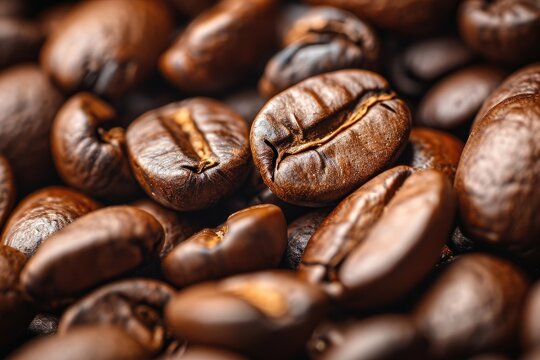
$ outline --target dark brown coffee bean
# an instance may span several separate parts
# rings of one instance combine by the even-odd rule
[[[522,318],[522,325],[521,334],[523,347],[526,349],[531,349],[540,348],[540,283],[537,282],[528,294]]]
[[[340,334],[339,342],[330,347],[319,359],[330,360],[382,360],[405,359],[414,360],[427,358],[427,342],[416,328],[412,321],[408,317],[395,315],[387,315],[370,318],[353,324],[346,325],[338,331]]]
[[[132,89],[150,73],[156,64],[160,52],[166,47],[172,27],[170,15],[166,7],[160,1],[142,0],[100,0],[82,2],[74,8],[62,22],[59,28],[47,41],[42,53],[42,66],[65,91],[89,90],[100,95],[117,98]]]
[[[251,130],[251,144],[254,161],[268,187],[280,198],[293,204],[317,206],[335,203],[390,165],[399,155],[405,146],[410,130],[410,113],[406,104],[397,97],[383,78],[374,73],[360,70],[343,70],[310,78],[288,89],[269,101],[256,117]]]
[[[50,151],[50,130],[56,113],[62,103],[63,99],[39,68],[33,65],[24,65],[10,68],[0,73],[0,152],[6,156],[13,168],[18,187],[21,193],[25,193],[49,182],[54,173]]]
[[[166,307],[165,315],[167,323],[175,335],[180,338],[185,337],[189,343],[221,347],[242,353],[252,357],[278,359],[293,355],[302,348],[315,326],[323,317],[326,305],[324,295],[315,287],[299,280],[293,273],[274,271],[235,276],[216,283],[209,283],[191,287],[177,294]]]
[[[13,212],[8,221],[2,234],[1,243],[17,249],[29,257],[33,255],[41,244],[52,235],[74,221],[78,218],[99,208],[100,205],[85,195],[71,189],[60,187],[49,187],[38,191],[30,195],[21,201]]]
[[[127,130],[127,143],[132,168],[140,184],[151,198],[168,207],[183,211],[197,210],[209,207],[231,194],[237,189],[248,174],[250,156],[249,151],[248,130],[245,122],[240,116],[220,102],[204,98],[193,98],[152,111],[139,118]]]
[[[107,104],[89,93],[79,93],[66,102],[59,112],[54,122],[52,130],[52,153],[56,168],[64,181],[71,186],[93,196],[110,199],[117,199],[128,198],[137,194],[139,187],[131,172],[125,148],[125,133],[121,127],[112,127],[117,116],[115,110]]]
[[[3,225],[7,218],[15,202],[16,192],[15,182],[11,168],[10,164],[6,158],[0,154],[0,232],[3,228]]]
[[[114,283],[103,287],[93,292],[69,307],[63,315],[59,327],[59,335],[71,332],[74,328],[87,325],[114,325],[120,327],[129,334],[149,351],[155,353],[164,349],[167,344],[167,336],[163,321],[163,309],[174,294],[174,290],[166,284],[153,280],[133,279]]]
[[[264,97],[269,98],[291,86],[312,76],[332,71],[351,68],[374,69],[379,58],[379,40],[373,30],[365,23],[352,14],[338,9],[327,7],[314,7],[297,19],[285,36],[285,48],[276,54],[268,63],[259,84],[259,88]]]
[[[129,206],[118,206],[95,211],[77,220],[49,238],[29,261],[21,274],[21,282],[25,290],[37,301],[55,306],[55,302],[75,296],[103,282],[132,270],[150,258],[157,257],[164,234],[161,226],[156,219],[144,211]]]
[[[300,269],[301,276],[314,283],[322,285],[329,294],[348,307],[364,309],[387,305],[398,300],[414,288],[434,267],[449,236],[454,210],[454,196],[448,179],[440,172],[433,170],[414,171],[408,167],[402,166],[387,171],[366,184],[341,202],[323,222],[311,238],[303,256]]]
[[[214,229],[205,229],[175,247],[163,261],[162,266],[165,277],[177,287],[181,287],[208,280],[220,279],[232,275],[275,267],[279,264],[287,245],[287,226],[285,218],[282,212],[276,205],[260,205],[240,211],[230,216],[224,224]]]
[[[431,349],[436,358],[463,358],[469,355],[487,351],[507,350],[513,346],[517,339],[517,329],[523,300],[529,284],[523,274],[510,263],[486,254],[469,254],[462,256],[449,265],[418,305],[415,311],[416,322],[430,342]]]
[[[265,100],[261,97],[256,89],[248,89],[233,94],[223,99],[224,103],[239,114],[247,121],[248,125],[251,125],[255,117],[259,111],[265,104]]]
[[[472,49],[493,61],[522,64],[540,58],[540,48],[531,44],[540,44],[540,3],[536,0],[466,0],[461,4],[458,18],[460,30],[463,38]]]
[[[118,328],[110,326],[89,326],[76,329],[62,336],[49,336],[29,343],[14,354],[8,358],[12,360],[71,360],[75,359],[82,360],[141,360],[150,359],[150,354],[139,344],[126,333]]]
[[[511,97],[493,108],[484,117],[475,123],[463,152],[456,176],[455,186],[458,196],[461,219],[465,234],[475,239],[498,245],[533,261],[540,259],[540,189],[538,185],[540,181],[540,95],[524,95]]]
[[[28,335],[32,337],[53,335],[57,332],[59,320],[57,316],[51,314],[43,313],[38,313],[33,319],[26,331]]]
[[[237,354],[232,353],[227,351],[215,349],[216,348],[202,347],[197,346],[195,347],[189,347],[178,360],[247,360],[247,359]],[[163,358],[159,358],[159,360],[169,360],[165,357]],[[172,357],[170,360],[174,360]]]
[[[446,20],[453,11],[457,1],[455,0],[412,0],[404,1],[382,0],[303,0],[312,5],[322,5],[339,7],[350,11],[378,27],[398,32],[413,35],[422,34],[426,34],[442,26]]]
[[[331,209],[325,208],[324,209],[313,211],[302,216],[289,224],[287,231],[288,243],[283,262],[285,267],[294,270],[300,265],[301,259],[308,242],[314,233],[329,213]]]
[[[456,72],[443,79],[434,86],[425,96],[419,106],[418,115],[416,120],[419,125],[444,129],[453,129],[465,125],[470,124],[486,99],[492,92],[505,79],[505,72],[498,68],[492,66],[482,65],[468,67]]]
[[[193,21],[172,46],[161,58],[160,68],[165,77],[184,92],[197,94],[218,92],[226,89],[240,82],[265,60],[273,47],[275,34],[275,20],[277,13],[277,2],[273,0],[224,0],[202,14]]]
[[[0,47],[2,50],[0,53],[0,68],[6,67],[15,64],[28,61],[36,60],[42,43],[44,39],[44,34],[37,23],[13,18],[0,18]]]
[[[433,169],[438,170],[446,174],[452,183],[453,183],[457,168],[464,145],[460,140],[449,134],[436,130],[425,128],[413,128],[411,131],[408,145],[401,157],[399,163],[419,169]]]
[[[34,316],[34,312],[31,305],[27,301],[23,292],[19,286],[19,275],[26,261],[26,257],[18,251],[6,246],[0,245],[0,343],[0,349],[4,349],[14,341],[23,332]]]

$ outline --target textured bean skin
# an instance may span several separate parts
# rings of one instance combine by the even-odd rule
[[[343,70],[310,78],[288,89],[269,101],[257,116],[251,129],[251,145],[254,161],[266,185],[282,200],[298,205],[317,206],[335,203],[388,166],[398,157],[406,144],[411,122],[409,109],[390,89],[388,83],[381,77],[368,71],[356,70]]]
[[[500,62],[521,64],[533,60],[540,59],[540,50],[537,46],[530,45],[540,43],[540,4],[534,0],[497,0],[493,1],[483,0],[465,0],[461,5],[458,18],[460,30],[463,38],[471,48],[491,60]]]
[[[132,169],[139,183],[151,198],[167,207],[182,211],[199,210],[213,205],[237,189],[248,174],[250,157],[247,125],[240,116],[220,102],[204,98],[193,98],[146,113],[129,126],[127,133],[127,143]]]
[[[260,205],[240,211],[230,216],[224,224],[214,229],[205,229],[175,247],[162,263],[163,272],[166,278],[176,286],[181,287],[208,280],[214,280],[241,273],[256,271],[278,266],[287,244],[285,216],[276,205]]]
[[[144,211],[126,206],[116,206],[95,211],[77,220],[49,238],[38,250],[25,267],[21,276],[22,286],[35,300],[51,304],[76,295],[105,281],[135,268],[149,258],[157,257],[164,234],[163,229],[156,219]]]
[[[165,77],[181,90],[188,93],[203,94],[222,91],[234,85],[251,72],[264,60],[272,49],[274,41],[274,22],[278,3],[274,0],[226,0],[220,2],[193,21],[172,46],[162,57],[160,63],[160,68]]]
[[[0,53],[0,68],[23,62],[36,60],[39,50],[44,38],[43,34],[37,23],[11,18],[0,18],[0,47],[2,50]]]
[[[114,122],[116,115],[114,109],[98,98],[88,93],[81,93],[68,100],[60,110],[54,122],[52,132],[52,152],[56,168],[64,181],[71,186],[93,196],[114,199],[127,198],[136,194],[139,188],[131,172],[125,149],[125,136],[123,128],[115,127],[109,130],[104,129],[107,125]]]
[[[462,358],[484,351],[508,350],[517,341],[517,328],[523,302],[528,286],[528,282],[522,272],[508,262],[486,254],[468,254],[459,258],[448,266],[417,306],[415,312],[416,322],[426,337],[430,340],[432,353],[439,358]]]
[[[5,157],[0,154],[0,232],[3,228],[4,222],[5,222],[15,202],[16,192],[15,182],[12,170],[10,165]]]
[[[88,90],[107,97],[118,97],[130,90],[146,78],[155,66],[160,52],[166,47],[169,34],[172,28],[170,16],[167,9],[160,1],[138,0],[100,0],[81,3],[69,13],[60,26],[47,41],[42,51],[41,62],[43,67],[66,92],[73,92],[79,90]]]
[[[90,198],[81,193],[67,188],[59,187],[48,187],[33,193],[21,201],[10,217],[2,234],[1,243],[17,249],[30,258],[45,240],[78,218],[99,208],[101,206]]]
[[[12,67],[0,73],[0,150],[10,162],[14,172],[18,187],[23,194],[49,182],[54,173],[50,151],[50,133],[55,114],[61,105],[63,100],[61,94],[54,88],[45,75],[36,65],[22,65],[20,66]]]

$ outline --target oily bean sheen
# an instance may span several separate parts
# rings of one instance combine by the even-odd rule
[[[41,244],[51,236],[78,218],[99,208],[99,204],[83,194],[68,188],[60,187],[47,187],[33,193],[21,201],[11,215],[2,234],[1,243],[14,248],[20,251],[29,257],[33,255]]]
[[[54,305],[56,301],[60,301],[71,297],[135,268],[149,258],[157,257],[163,237],[163,229],[156,219],[144,211],[129,206],[116,206],[95,211],[77,220],[49,238],[29,261],[21,274],[21,283],[25,290],[37,301]]]
[[[457,2],[456,0],[402,0],[398,1],[392,0],[303,0],[312,5],[323,5],[332,6],[348,10],[378,27],[403,33],[412,35],[421,34],[427,34],[431,31],[441,26],[448,17]]]
[[[151,198],[167,207],[182,211],[198,210],[209,207],[231,194],[237,189],[248,174],[250,157],[249,148],[248,131],[245,121],[236,113],[220,102],[204,98],[192,98],[160,108],[145,114],[129,126],[127,133],[127,143],[132,168],[140,184]]]
[[[540,95],[522,95],[509,98],[493,108],[481,119],[475,123],[463,152],[456,176],[455,187],[458,193],[460,214],[465,233],[475,239],[498,245],[533,261],[540,259],[540,189],[538,185],[540,181]]]
[[[36,65],[23,65],[12,67],[0,73],[0,150],[10,162],[13,168],[18,187],[23,194],[48,182],[54,173],[50,151],[50,133],[55,114],[61,105],[63,100],[59,92],[55,89],[41,70]]]
[[[416,307],[415,316],[418,326],[430,342],[431,349],[436,358],[452,358],[461,359],[480,352],[506,350],[512,347],[517,339],[517,328],[522,304],[529,284],[523,274],[510,263],[487,254],[469,254],[462,256],[448,266]]]
[[[271,271],[236,276],[214,283],[208,283],[191,287],[177,294],[166,307],[165,314],[167,323],[177,338],[184,338],[190,343],[220,347],[243,353],[251,357],[275,359],[291,356],[301,349],[316,325],[322,318],[326,307],[325,298],[317,288],[300,280],[292,273],[281,271]]]
[[[116,327],[110,326],[90,326],[74,329],[68,333],[61,336],[56,335],[42,338],[29,343],[7,359],[12,360],[71,360],[75,359],[80,360],[141,360],[150,359],[150,354],[139,344],[125,332]]]
[[[434,169],[442,172],[447,175],[452,184],[453,182],[457,168],[464,145],[460,140],[447,133],[427,128],[413,128],[411,131],[408,145],[401,157],[399,163],[419,169]]]
[[[160,68],[165,77],[181,90],[190,93],[210,93],[224,90],[238,83],[265,61],[273,47],[275,34],[275,20],[277,9],[277,2],[273,0],[223,0],[213,7],[196,18],[180,36],[172,47],[161,57]]]
[[[16,192],[15,182],[11,168],[10,164],[6,158],[0,154],[0,230],[1,232],[3,225],[9,214],[15,202]]]
[[[107,127],[116,119],[116,113],[109,105],[87,92],[76,95],[66,102],[57,115],[52,130],[52,152],[56,168],[64,181],[69,185],[93,196],[114,199],[129,197],[137,193],[138,186],[131,172],[125,149],[125,137],[124,130],[119,127],[112,127],[109,131]]]
[[[274,56],[267,65],[259,86],[262,94],[268,98],[295,84],[312,76],[336,70],[351,68],[360,68],[371,69],[375,68],[379,55],[379,41],[376,34],[369,26],[352,14],[342,10],[328,7],[315,7],[296,20],[285,37],[286,47]]]
[[[0,342],[0,350],[8,346],[21,334],[32,319],[34,314],[31,306],[26,300],[24,295],[19,286],[19,275],[26,261],[26,257],[18,251],[6,246],[0,245]]]
[[[527,349],[533,349],[537,348],[540,349],[540,284],[538,281],[529,293],[526,302],[522,318],[522,327],[521,331],[522,337],[522,344]]]
[[[134,279],[113,283],[103,287],[91,293],[68,308],[62,317],[59,328],[59,334],[67,334],[77,327],[87,325],[112,325],[119,326],[148,350],[155,354],[166,346],[166,332],[163,322],[163,308],[174,295],[174,291],[170,286],[155,280]]]
[[[340,203],[325,220],[311,238],[302,258],[300,274],[310,282],[322,285],[329,294],[348,307],[367,309],[392,303],[406,294],[424,278],[434,266],[449,235],[454,213],[454,197],[450,183],[443,173],[433,170],[415,171],[409,167],[401,166],[387,171],[363,186]]]
[[[0,69],[17,63],[35,60],[37,56],[44,37],[42,32],[37,23],[11,18],[0,18],[0,47],[2,50],[0,53]]]
[[[540,44],[540,3],[536,0],[466,0],[461,4],[458,18],[460,30],[463,38],[472,49],[493,61],[519,64],[540,58],[540,48],[532,44]]]
[[[419,107],[417,119],[416,120],[419,125],[444,129],[452,129],[462,125],[470,124],[486,99],[500,84],[505,79],[505,72],[498,68],[492,66],[482,65],[478,65],[463,69],[452,74],[443,79],[430,90],[423,99]]]
[[[172,26],[169,11],[161,1],[147,0],[100,0],[82,2],[66,16],[57,30],[48,39],[41,54],[42,66],[65,91],[71,92],[84,89],[108,97],[118,97],[132,89],[150,73],[156,65],[159,54],[166,46]]]
[[[251,146],[255,163],[264,181],[274,194],[285,201],[301,205],[316,206],[334,203],[356,189],[396,160],[406,144],[410,129],[411,119],[407,105],[397,97],[383,78],[373,72],[358,70],[343,70],[310,78],[284,91],[269,101],[256,117],[251,130]]]
[[[274,205],[259,205],[238,212],[230,216],[224,224],[214,229],[205,229],[175,247],[163,261],[162,266],[165,277],[178,288],[207,280],[213,280],[236,274],[272,268],[278,265],[287,246],[286,221],[281,209]]]

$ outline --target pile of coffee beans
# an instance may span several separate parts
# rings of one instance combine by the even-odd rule
[[[0,358],[15,360],[215,360],[265,359],[334,360],[540,360],[540,0],[0,0]]]

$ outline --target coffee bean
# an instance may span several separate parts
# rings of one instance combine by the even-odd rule
[[[245,122],[240,116],[218,101],[204,98],[193,98],[152,111],[139,118],[127,130],[127,143],[132,168],[140,184],[151,198],[167,207],[183,211],[197,210],[209,207],[231,194],[239,187],[249,172],[248,162],[250,158],[247,127]]]
[[[429,339],[432,352],[437,358],[461,358],[485,351],[507,350],[513,346],[517,339],[517,328],[523,300],[528,287],[528,283],[522,272],[510,263],[487,254],[469,254],[462,256],[448,266],[420,302],[415,311],[416,322],[424,334]]]
[[[448,179],[441,173],[434,170],[414,171],[410,168],[402,166],[386,171],[356,191],[340,203],[323,222],[311,238],[302,258],[302,264],[299,270],[302,277],[313,283],[320,284],[333,297],[348,307],[367,309],[392,303],[411,291],[433,268],[449,235],[454,209],[454,196]]]
[[[464,39],[470,47],[490,60],[499,62],[519,64],[540,58],[540,48],[530,45],[540,43],[540,3],[534,0],[466,0],[461,3],[458,17],[460,31]]]
[[[286,224],[285,218],[282,212],[276,205],[260,205],[240,211],[230,216],[224,224],[214,229],[205,229],[175,247],[163,261],[162,266],[165,277],[178,288],[207,280],[214,280],[241,273],[255,271],[275,267],[279,264],[287,245]]]
[[[301,205],[317,206],[335,203],[390,165],[399,155],[405,146],[409,133],[411,119],[407,106],[395,94],[384,79],[372,72],[357,70],[344,70],[310,78],[288,89],[269,101],[256,117],[251,130],[251,144],[254,161],[264,181],[274,194],[285,201]]]
[[[120,97],[147,77],[155,66],[160,52],[166,47],[169,33],[172,27],[170,16],[166,8],[160,1],[140,0],[101,0],[80,3],[67,16],[59,27],[47,41],[42,52],[42,66],[65,91],[72,92],[86,90],[109,97]]]
[[[165,77],[184,92],[198,94],[219,92],[238,84],[266,59],[273,47],[275,32],[275,19],[277,15],[277,2],[273,0],[224,0],[196,18],[180,36],[172,46],[161,58],[160,68]]]
[[[74,359],[83,360],[141,360],[150,359],[150,354],[140,345],[125,332],[115,327],[109,326],[89,326],[76,329],[62,336],[50,336],[31,342],[18,351],[9,358],[11,360],[42,360],[46,359],[65,360],[70,360]]]
[[[97,325],[114,325],[120,327],[129,334],[150,352],[155,353],[165,348],[168,340],[166,330],[163,323],[163,308],[174,295],[174,290],[166,284],[154,280],[134,279],[117,282],[98,289],[69,307],[63,315],[59,327],[59,334],[65,334],[80,326]]]
[[[11,163],[19,190],[23,194],[49,182],[53,176],[54,170],[50,153],[50,131],[54,117],[63,100],[61,96],[48,80],[43,72],[37,67],[33,65],[23,65],[10,68],[0,73],[0,150]]]
[[[540,190],[537,185],[540,180],[540,163],[538,153],[540,146],[540,95],[523,95],[509,98],[493,108],[482,118],[475,123],[463,152],[456,176],[455,186],[458,196],[461,220],[465,234],[475,239],[498,245],[519,255],[528,258],[533,262],[540,258],[539,240],[540,236],[540,212],[537,211],[540,206]]]
[[[0,18],[0,47],[2,50],[0,53],[0,69],[18,63],[36,60],[42,43],[44,39],[43,33],[38,24],[34,22],[11,18]]]
[[[15,182],[11,168],[10,164],[6,158],[0,154],[0,230],[2,230],[4,222],[7,218],[15,202],[16,192]]]
[[[111,199],[128,198],[137,194],[139,188],[131,172],[125,149],[125,134],[123,128],[108,126],[114,123],[116,116],[116,111],[107,104],[89,93],[80,93],[67,101],[59,112],[54,122],[52,130],[52,153],[56,168],[64,181],[71,186],[93,196]]]
[[[99,208],[101,206],[90,198],[76,191],[67,188],[59,187],[49,187],[38,191],[30,195],[21,201],[10,217],[2,234],[1,243],[19,250],[27,256],[31,257],[41,245],[43,241],[47,240],[50,236],[59,231],[78,218]]]
[[[166,320],[174,334],[180,338],[185,337],[189,343],[221,347],[242,353],[251,357],[275,359],[288,357],[300,350],[316,325],[324,315],[325,299],[322,293],[315,287],[297,279],[293,273],[274,271],[235,276],[216,283],[209,283],[191,287],[177,294],[167,306],[165,312]]]
[[[59,302],[78,295],[105,281],[126,273],[140,265],[146,260],[157,257],[163,237],[163,229],[156,219],[144,211],[126,206],[119,206],[98,210],[80,218],[53,235],[41,246],[25,267],[21,275],[22,287],[38,302],[54,306]]]
[[[522,330],[521,328],[522,343],[525,349],[531,349],[540,348],[540,288],[539,283],[536,283],[528,294],[522,317]]]
[[[13,342],[21,334],[32,319],[34,315],[33,309],[26,299],[25,295],[19,286],[19,275],[26,261],[26,257],[18,251],[6,246],[0,245],[0,348],[2,350]]]
[[[285,48],[276,54],[268,63],[259,84],[259,89],[264,96],[269,98],[291,86],[312,76],[332,71],[351,68],[374,69],[379,57],[379,40],[373,30],[365,23],[352,14],[338,9],[327,7],[316,7],[311,9],[295,21],[286,35],[284,40]]]

